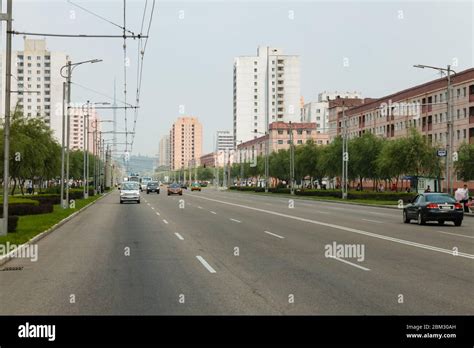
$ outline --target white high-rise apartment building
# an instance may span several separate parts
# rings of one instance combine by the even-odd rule
[[[62,117],[62,86],[64,79],[60,74],[61,67],[65,65],[68,59],[66,54],[62,52],[52,52],[47,50],[45,40],[40,40],[24,39],[24,51],[12,51],[12,58],[11,101],[12,111],[22,109],[25,117],[42,117],[47,125],[51,128],[56,139],[61,141]],[[0,90],[0,111],[3,118],[5,112],[5,107],[4,103],[5,97],[5,68],[6,58],[3,52],[0,62],[1,75]]]
[[[234,138],[232,132],[227,130],[222,130],[224,131],[217,131],[216,134],[216,151],[225,151],[232,150],[234,147]]]
[[[329,100],[333,100],[337,98],[361,98],[361,92],[337,92],[339,91],[329,92],[325,91],[318,94],[318,100],[304,104],[302,111],[301,120],[303,122],[311,122],[316,124],[317,133],[327,133],[329,130],[329,112],[328,108],[329,104]]]
[[[170,165],[170,139],[169,135],[165,135],[160,139],[159,146],[159,152],[158,156],[159,160],[158,165],[160,166],[164,166],[169,167]]]
[[[234,58],[233,87],[233,127],[234,147],[240,143],[259,137],[265,133],[266,117],[267,87],[268,91],[269,124],[276,121],[293,122],[300,122],[300,61],[298,55],[285,55],[281,49],[261,45],[257,50],[257,56],[242,56]],[[267,83],[267,71],[268,73],[268,86]]]

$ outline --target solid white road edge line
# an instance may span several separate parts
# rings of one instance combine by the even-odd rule
[[[453,250],[445,249],[424,244],[409,241],[392,237],[381,235],[374,233],[329,223],[299,217],[290,215],[267,210],[228,202],[209,198],[201,196],[194,196],[197,198],[234,206],[246,209],[262,212],[269,214],[292,219],[305,222],[337,229],[359,234],[371,237],[406,245],[412,246],[424,249],[452,255],[454,254]],[[474,255],[461,252],[457,252],[455,257],[463,257],[471,259],[474,259]]]
[[[356,264],[340,258],[332,256],[328,256],[331,258],[345,263],[361,269],[366,271],[370,271],[371,270],[367,268]]]
[[[361,219],[361,220],[369,222],[380,223],[384,223],[381,221],[374,220],[368,219]]]
[[[196,255],[196,257],[210,273],[216,273],[216,272],[207,262],[203,257],[198,255],[197,257]]]
[[[281,239],[284,239],[285,237],[278,235],[268,231],[264,231],[264,233],[266,233],[270,235],[274,236]]]
[[[448,234],[451,235],[460,236],[468,238],[474,238],[474,236],[470,236],[459,234],[447,232],[441,231],[437,231],[440,233]]]

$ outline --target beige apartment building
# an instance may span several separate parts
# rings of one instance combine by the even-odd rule
[[[408,136],[411,127],[416,128],[430,144],[441,149],[446,149],[449,138],[448,134],[447,87],[447,78],[443,77],[377,99],[367,100],[361,105],[350,108],[344,108],[344,115],[347,123],[349,138],[360,136],[366,132],[370,132],[378,136],[388,139],[393,139]],[[474,67],[457,73],[451,77],[451,115],[453,123],[453,148],[454,152],[463,143],[474,144]],[[329,113],[331,132],[330,136],[331,140],[337,135],[341,134],[343,115],[342,108],[334,107]],[[455,187],[464,184],[455,178],[454,183]],[[468,186],[473,186],[471,181]]]
[[[325,133],[318,133],[316,122],[302,122],[298,123],[274,122],[269,125],[269,135],[265,135],[242,143],[237,146],[235,162],[251,162],[258,156],[264,155],[268,137],[269,136],[269,152],[290,149],[291,140],[290,135],[292,134],[295,146],[302,145],[312,140],[319,145],[324,145],[329,143],[329,135]]]
[[[442,147],[446,147],[447,123],[447,79],[444,77],[394,93],[384,97],[367,101],[355,107],[345,109],[345,118],[347,116],[349,137],[357,137],[366,132],[370,132],[385,138],[390,139],[407,136],[410,127],[415,127],[426,137],[429,143]],[[452,115],[454,127],[454,150],[463,142],[474,143],[474,67],[457,73],[451,77],[452,88],[451,95]],[[337,135],[341,133],[342,117],[342,109],[337,109],[336,112],[330,112],[330,122],[333,126],[332,131]]]
[[[199,161],[202,153],[202,126],[197,117],[179,117],[173,125],[170,131],[169,144],[170,142],[170,161],[171,169],[174,170],[185,168],[196,165],[199,165]]]

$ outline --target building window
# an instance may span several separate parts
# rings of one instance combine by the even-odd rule
[[[281,144],[279,145],[283,144],[283,140],[278,140],[278,144]]]

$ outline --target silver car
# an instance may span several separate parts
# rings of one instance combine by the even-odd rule
[[[140,184],[137,182],[124,182],[122,185],[120,195],[120,202],[121,204],[125,202],[126,201],[134,201],[138,203],[140,203]]]

